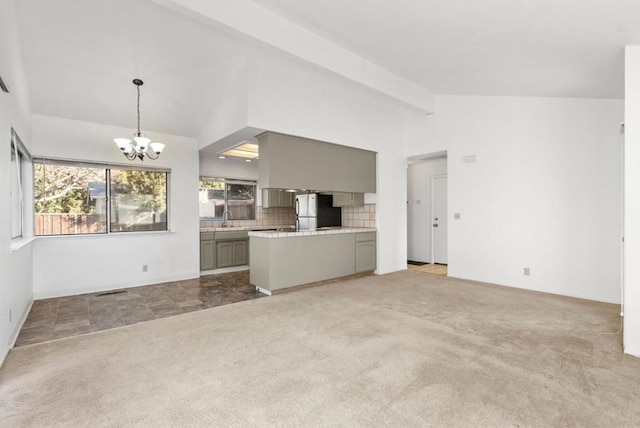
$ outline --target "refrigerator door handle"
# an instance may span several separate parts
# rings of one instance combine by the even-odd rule
[[[295,212],[296,216],[299,216],[299,199],[296,198]]]

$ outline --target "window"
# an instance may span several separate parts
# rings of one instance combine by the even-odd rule
[[[12,229],[11,238],[13,239],[22,237],[24,233],[24,217],[25,211],[24,192],[25,176],[30,160],[30,155],[13,129],[11,131],[11,152],[10,161],[11,165],[10,169],[11,173],[11,217]]]
[[[34,162],[35,235],[39,236],[52,235],[95,234],[126,232],[168,230],[167,213],[167,193],[169,172],[165,171],[137,169],[60,161],[38,160]]]
[[[251,181],[244,181],[204,177],[200,177],[199,189],[200,215],[200,219],[223,220],[224,211],[228,211],[227,218],[230,220],[251,220],[255,219],[255,205],[256,183]]]
[[[167,173],[145,170],[110,169],[110,185],[111,205],[110,232],[167,230]]]

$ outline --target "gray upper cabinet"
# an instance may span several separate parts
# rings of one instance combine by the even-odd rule
[[[360,207],[364,206],[364,193],[335,192],[333,192],[333,207]]]
[[[309,139],[270,132],[265,132],[257,136],[260,147],[259,178],[258,185],[264,189],[308,189],[322,191],[333,191],[355,193],[376,193],[376,153],[372,152]]]
[[[285,190],[281,189],[262,189],[262,208],[287,207],[291,208],[294,206],[295,196],[295,192],[289,192]]]

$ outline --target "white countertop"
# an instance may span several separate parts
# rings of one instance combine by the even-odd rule
[[[374,228],[350,227],[331,227],[318,230],[288,231],[249,231],[249,237],[276,238],[296,237],[303,236],[311,236],[317,235],[338,234],[352,233],[369,232],[374,232],[378,229]]]
[[[254,231],[258,230],[281,229],[288,229],[293,230],[295,226],[285,225],[277,225],[263,226],[256,225],[252,226],[245,226],[215,227],[201,227],[200,230],[201,232],[224,231]]]

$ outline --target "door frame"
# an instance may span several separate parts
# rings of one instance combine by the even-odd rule
[[[442,178],[448,178],[448,174],[441,174],[437,175],[431,176],[431,211],[430,215],[431,233],[431,264],[435,264],[435,229],[433,225],[435,214],[435,180]],[[448,206],[448,190],[447,192],[447,208]],[[447,234],[447,249],[448,247],[448,232]],[[448,215],[448,209],[447,211],[447,217]],[[448,263],[448,256],[447,261]]]

